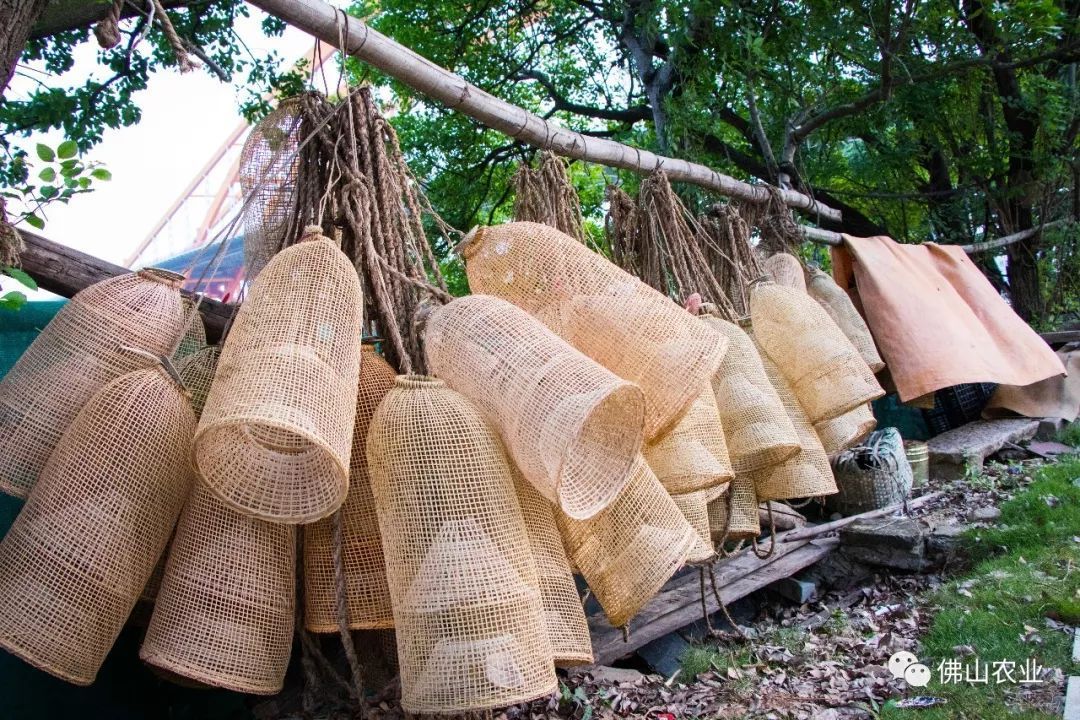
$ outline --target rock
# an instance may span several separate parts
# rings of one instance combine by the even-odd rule
[[[923,528],[915,519],[903,517],[897,518],[884,517],[857,521],[840,530],[840,539],[843,552],[858,561],[866,564],[908,571],[921,571],[929,565],[925,557],[925,541]]]
[[[625,684],[635,684],[644,679],[644,675],[640,672],[636,670],[628,668],[618,668],[609,666],[597,665],[575,668],[575,674],[588,673],[596,683]]]
[[[1067,424],[1063,418],[1041,418],[1039,423],[1035,438],[1039,440],[1052,441],[1056,440],[1058,434]]]
[[[984,507],[976,508],[969,512],[968,516],[968,520],[974,523],[990,523],[995,521],[1000,518],[1001,512],[997,507],[990,506]]]
[[[1014,418],[972,422],[941,434],[929,440],[928,445],[931,479],[953,480],[963,478],[967,466],[981,468],[987,457],[1000,450],[1008,443],[1015,443],[1031,439],[1037,432],[1039,421],[1025,418]]]
[[[679,633],[670,633],[643,646],[636,651],[637,655],[656,673],[668,679],[681,668],[681,659],[683,655],[691,646]],[[680,677],[681,682],[692,682],[694,678]]]
[[[776,581],[768,585],[767,589],[774,591],[789,600],[800,605],[810,601],[817,596],[817,587],[815,583],[804,580],[800,580],[793,577],[788,577]]]

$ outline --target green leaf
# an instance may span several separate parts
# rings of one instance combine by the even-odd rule
[[[99,180],[108,181],[112,179],[112,176],[110,171],[104,168],[99,167],[91,171],[91,176]]]
[[[51,182],[55,180],[56,176],[56,170],[52,167],[44,167],[40,172],[38,178],[45,182]]]
[[[18,310],[27,303],[27,298],[24,293],[17,291],[11,291],[0,297],[0,308],[11,310]]]
[[[32,290],[37,290],[38,286],[35,280],[30,275],[20,268],[12,267],[8,266],[3,269],[4,273]]]
[[[36,145],[36,153],[40,159],[46,162],[52,162],[55,158],[55,154],[52,148],[47,145],[40,143]]]
[[[31,213],[25,217],[25,220],[28,224],[37,229],[44,229],[45,224],[43,219],[34,213]]]
[[[60,174],[67,179],[78,175],[82,172],[83,168],[76,164],[69,165],[66,161],[61,168]]]
[[[53,198],[58,194],[59,190],[55,186],[48,185],[40,187],[40,191],[41,197],[47,200]]]
[[[78,146],[74,140],[66,140],[58,146],[56,153],[60,159],[67,159],[75,157],[78,151]]]
[[[89,188],[92,182],[90,178],[86,177],[82,177],[78,179],[78,184],[80,188],[85,189]]]

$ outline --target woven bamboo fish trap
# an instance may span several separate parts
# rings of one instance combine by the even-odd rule
[[[348,491],[348,471],[356,404],[362,325],[362,295],[358,276],[351,264],[329,238],[307,235],[307,239],[277,254],[250,287],[248,298],[239,309],[226,341],[195,440],[195,463],[205,485],[227,505],[242,513],[273,522],[306,523],[327,516],[339,508]]]
[[[537,570],[546,631],[553,651],[555,665],[560,668],[593,663],[591,638],[584,611],[556,523],[553,505],[539,494],[532,485],[518,476],[516,486],[530,545]]]
[[[734,477],[717,405],[711,388],[707,388],[675,426],[656,441],[645,446],[643,452],[646,461],[665,489],[673,495],[681,495],[718,486],[730,481]]]
[[[137,601],[167,543],[191,486],[190,449],[196,421],[186,396],[161,366],[121,375],[92,396],[60,439],[27,503],[0,544],[0,646],[38,668],[76,685],[91,684]]]
[[[813,424],[832,419],[885,394],[866,363],[852,344],[820,305],[803,292],[766,282],[757,284],[751,291],[750,305],[755,337],[759,345],[786,377]]]
[[[761,532],[758,500],[754,490],[754,481],[749,475],[738,475],[728,486],[728,492],[709,501],[707,507],[710,529],[713,541],[717,543],[729,541],[749,540],[758,537]]]
[[[153,667],[195,682],[245,693],[272,694],[281,690],[291,651],[295,611],[295,526],[252,519],[229,509],[204,487],[196,485],[177,526],[155,608],[139,656]]]
[[[775,284],[806,292],[807,288],[802,262],[793,254],[780,252],[769,256],[763,263],[763,268],[768,276]]]
[[[384,629],[394,627],[382,545],[367,464],[366,444],[369,427],[376,408],[395,383],[396,371],[369,346],[364,345],[361,361],[357,406],[350,464],[349,493],[341,509],[342,537],[342,553],[346,591],[348,627],[352,629]],[[304,597],[305,625],[309,631],[325,633],[338,631],[336,582],[333,551],[333,521],[328,518],[304,526]]]
[[[180,284],[182,276],[162,270],[148,269],[103,280],[80,291],[60,310],[0,382],[0,491],[25,499],[62,434],[91,396],[113,379],[147,365],[143,357],[120,349],[125,345],[157,355],[168,355],[182,333]]]
[[[761,353],[763,365],[767,376],[774,386],[795,429],[800,445],[800,451],[789,459],[777,464],[748,473],[753,483],[758,502],[816,497],[832,494],[837,491],[828,458],[818,437],[789,382],[769,357]]]
[[[673,501],[688,523],[694,530],[697,537],[696,542],[687,556],[686,561],[692,563],[704,562],[716,555],[711,536],[708,505],[709,490],[700,490],[695,492],[671,496]]]
[[[580,353],[525,312],[498,298],[475,295],[459,298],[433,312],[427,322],[425,334],[428,366],[432,373],[473,402],[492,420],[520,470],[541,494],[573,518],[588,518],[606,507],[626,484],[642,443],[644,403],[640,389],[620,378]]]
[[[625,626],[682,565],[700,539],[640,455],[634,466],[632,479],[610,506],[590,520],[577,521],[557,511],[556,518],[569,557],[592,591],[613,627]]]
[[[711,325],[728,339],[728,350],[717,374],[713,377],[712,388],[720,415],[734,472],[739,475],[782,462],[796,454],[800,447],[794,428],[775,389],[766,375],[758,349],[748,334],[736,325],[713,316],[703,316],[703,321]]]
[[[897,428],[887,427],[872,433],[863,444],[840,453],[833,461],[839,492],[827,500],[827,506],[844,514],[856,514],[884,508],[904,501],[909,495],[913,485],[913,472]]]
[[[385,556],[401,670],[402,706],[409,713],[452,714],[512,705],[552,693],[556,687],[552,648],[546,633],[537,573],[516,494],[513,468],[497,435],[475,406],[437,379],[421,376],[402,376],[380,404],[372,420],[367,443],[367,456]]]
[[[880,355],[866,322],[856,308],[847,292],[840,288],[830,275],[817,269],[810,269],[807,291],[812,298],[818,302],[852,343],[872,371],[876,373],[886,366]]]
[[[857,444],[873,431],[877,424],[870,404],[865,404],[837,418],[817,424],[814,428],[827,455],[831,457]]]
[[[301,121],[301,104],[295,100],[284,100],[251,130],[241,151],[239,170],[240,187],[247,204],[244,210],[244,254],[245,276],[249,282],[253,281],[262,269],[285,245],[290,233],[299,229],[290,227],[298,197],[298,174]]]
[[[646,398],[645,437],[653,439],[673,425],[702,391],[723,357],[727,343],[666,297],[574,239],[546,225],[520,222],[474,229],[461,247],[472,292],[498,296],[536,316],[551,305],[568,304],[572,327],[565,328],[564,339],[620,377],[640,386]]]
[[[177,361],[201,349],[207,345],[206,328],[195,302],[189,297],[182,297],[182,312],[184,332],[180,342],[172,357],[173,361]]]

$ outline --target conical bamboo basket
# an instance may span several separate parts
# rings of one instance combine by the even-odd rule
[[[552,693],[556,687],[552,648],[546,633],[537,573],[516,494],[513,469],[497,435],[480,413],[466,398],[432,377],[408,376],[399,378],[374,414],[367,442],[367,456],[383,544],[398,647],[403,708],[410,713],[462,713],[516,704]]]
[[[632,479],[610,506],[589,520],[577,521],[558,511],[556,517],[565,547],[573,564],[584,578],[614,627],[624,626],[661,588],[682,565],[698,541],[697,535],[642,458],[638,456]]]
[[[711,387],[699,396],[676,425],[656,441],[645,446],[643,452],[646,461],[665,489],[673,495],[682,495],[723,485],[734,477],[718,409]]]
[[[734,473],[739,475],[782,462],[796,454],[800,447],[794,428],[780,399],[765,373],[759,352],[753,341],[743,329],[732,323],[706,315],[703,320],[724,335],[729,341],[727,354],[712,382],[712,388],[725,433]]]
[[[394,627],[382,545],[367,464],[366,445],[371,419],[378,405],[394,385],[397,372],[370,347],[365,345],[362,356],[350,468],[349,493],[341,509],[342,551],[346,589],[348,626],[352,629],[384,629]],[[329,518],[304,526],[305,625],[309,631],[323,633],[338,632],[336,580],[333,553],[333,522]]]
[[[591,639],[583,608],[556,523],[553,505],[544,498],[527,482],[518,476],[516,486],[532,553],[537,569],[546,630],[553,650],[555,665],[560,668],[593,663]]]
[[[831,457],[857,444],[873,431],[877,424],[870,404],[865,404],[835,419],[814,425],[814,429],[817,434],[827,455]]]
[[[853,345],[820,305],[803,292],[767,282],[755,285],[751,291],[750,304],[755,337],[759,345],[785,376],[812,423],[830,420],[885,394],[866,363]]]
[[[548,226],[524,221],[475,229],[462,245],[471,291],[501,297],[533,315],[550,314],[550,306],[569,305],[569,312],[554,314],[572,321],[562,336],[581,351],[622,378],[640,386],[646,398],[645,437],[656,438],[675,423],[706,386],[722,359],[726,343],[663,295],[572,238]]]
[[[277,254],[250,287],[249,296],[239,310],[226,341],[195,440],[195,463],[205,485],[228,506],[243,514],[273,522],[306,523],[327,516],[339,508],[348,491],[348,471],[355,412],[362,329],[362,295],[358,275],[345,255],[328,238],[308,234],[305,240]]]
[[[717,543],[729,541],[749,540],[758,537],[761,531],[757,497],[754,491],[753,479],[747,475],[738,475],[728,486],[728,492],[710,500],[707,506],[710,529],[713,541]]]
[[[183,332],[180,287],[183,277],[163,270],[148,269],[103,280],[77,293],[41,332],[0,383],[0,491],[25,499],[65,429],[94,394],[112,380],[146,365],[145,358],[120,348],[127,346],[157,355],[168,355]]]
[[[805,292],[807,287],[802,262],[792,254],[781,252],[770,256],[764,260],[763,267],[767,276],[776,284]]]
[[[196,421],[187,397],[161,366],[120,375],[91,397],[59,441],[26,504],[0,545],[0,647],[49,673],[77,685],[91,684],[137,601],[165,547],[191,486],[190,449]]]
[[[629,480],[632,466],[641,446],[644,406],[641,391],[580,353],[525,312],[496,297],[475,295],[459,298],[435,311],[427,321],[425,334],[427,361],[432,373],[474,402],[496,426],[517,466],[538,491],[572,517],[588,518],[606,507]]]
[[[849,295],[837,285],[831,276],[817,269],[811,269],[807,290],[810,296],[820,304],[855,347],[872,372],[877,373],[886,366],[880,355],[866,322],[855,307]]]
[[[695,492],[678,495],[672,495],[673,502],[696,533],[697,540],[687,557],[685,561],[692,563],[706,562],[716,555],[711,537],[708,507],[709,490],[700,490]]]

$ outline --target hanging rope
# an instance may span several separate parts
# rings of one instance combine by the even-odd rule
[[[124,0],[115,0],[108,9],[105,16],[95,25],[93,31],[99,45],[103,49],[110,49],[118,45],[121,40],[119,25]]]
[[[513,179],[515,198],[513,211],[515,220],[542,223],[556,228],[581,242],[586,242],[579,197],[569,178],[567,162],[548,151],[539,153],[539,160],[536,170],[524,163],[520,165]]]

